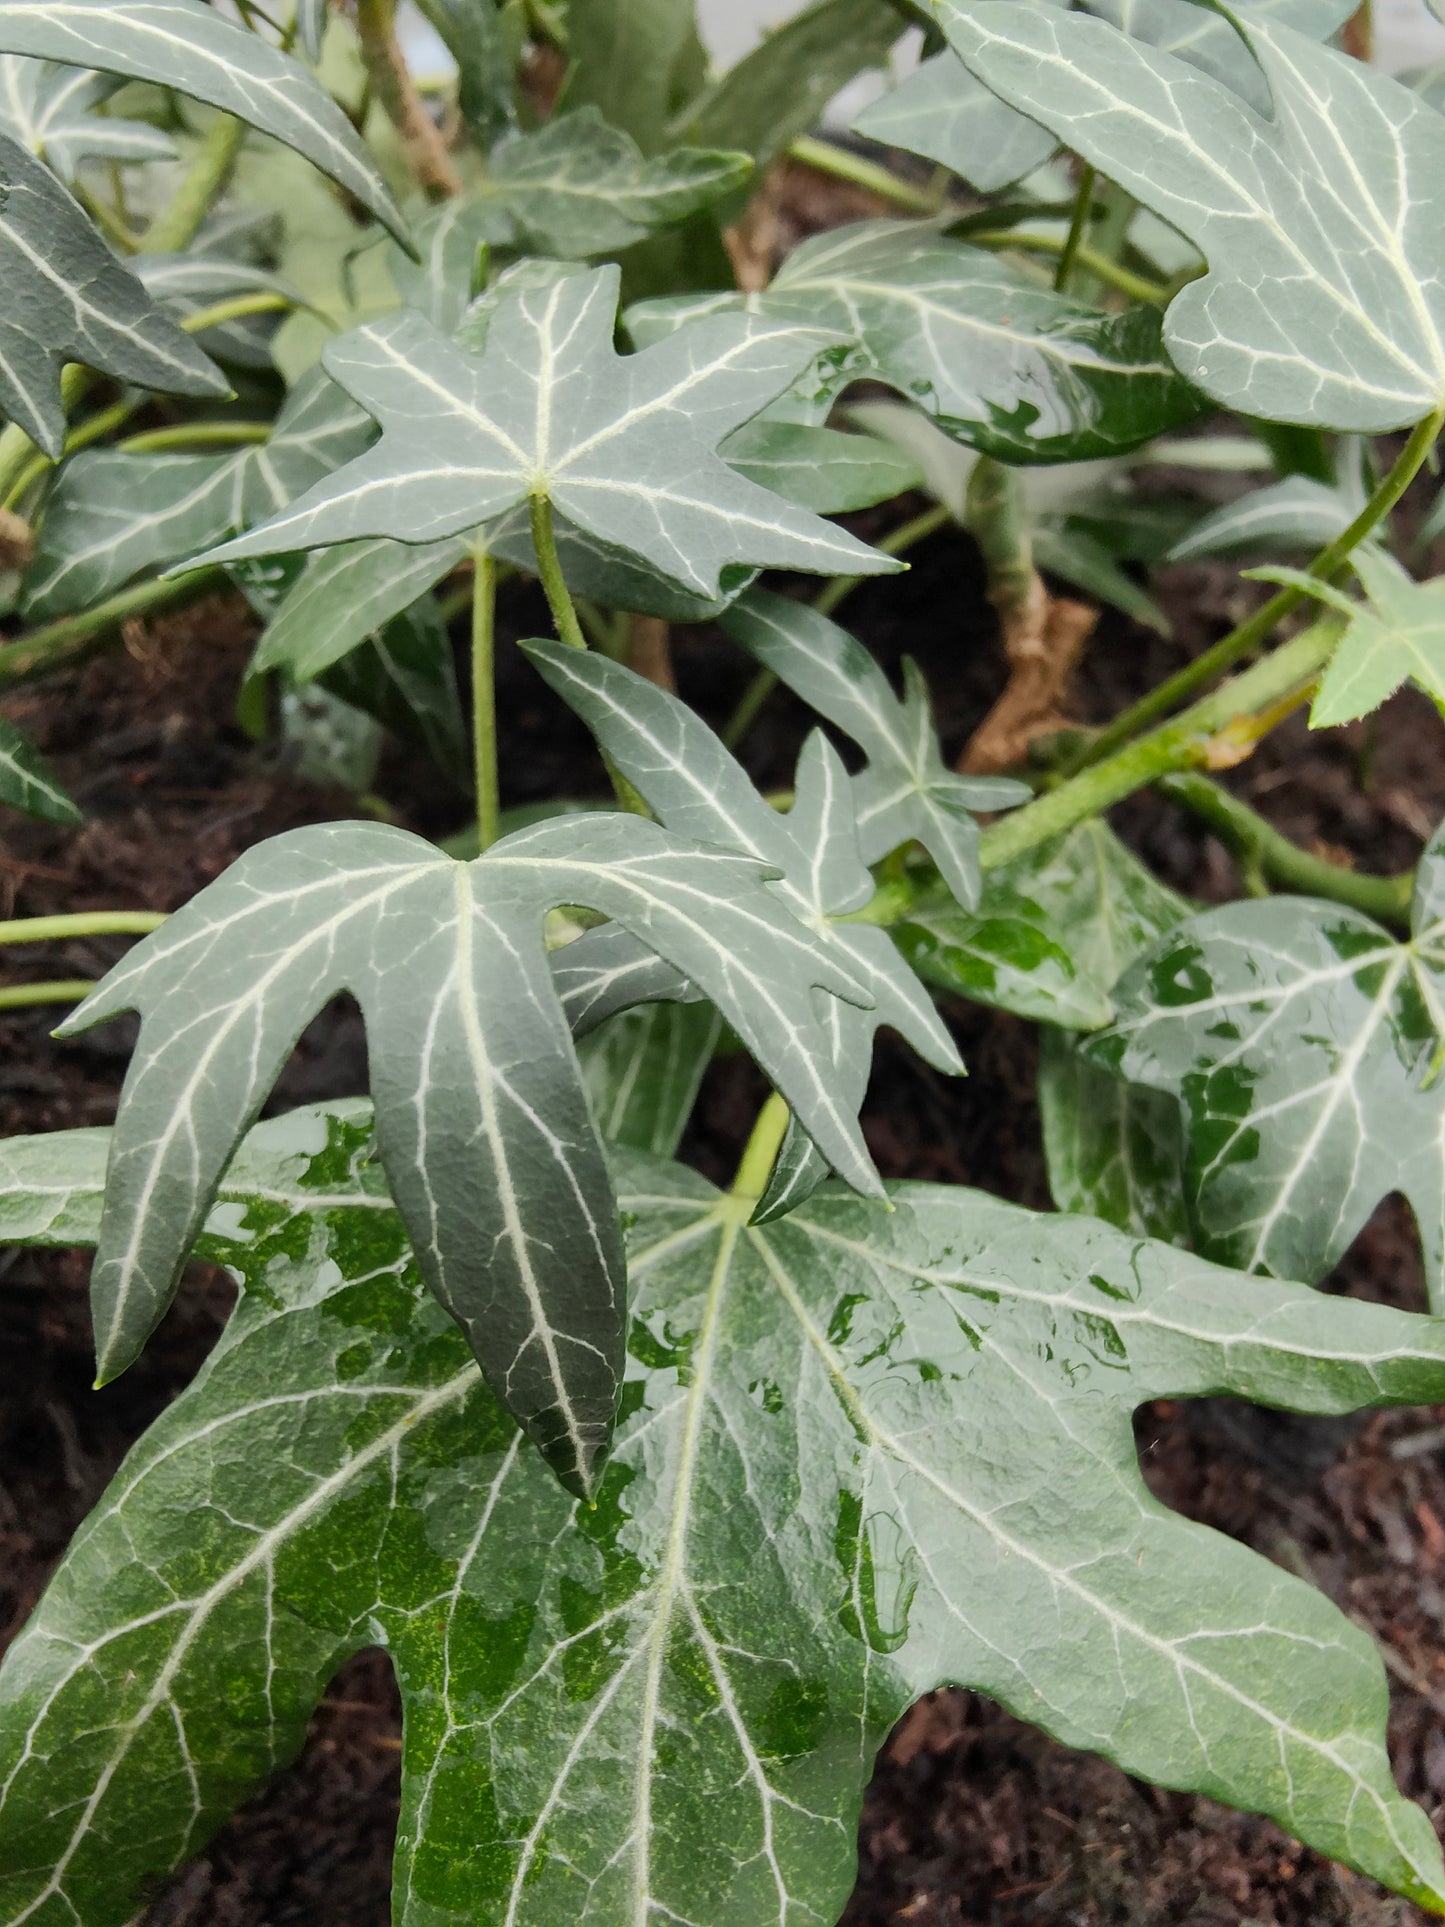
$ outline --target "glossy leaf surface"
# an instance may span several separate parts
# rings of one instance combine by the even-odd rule
[[[0,803],[36,818],[55,823],[73,825],[83,821],[82,813],[62,786],[33,742],[6,718],[0,715]]]
[[[115,79],[60,64],[0,54],[0,130],[69,182],[86,159],[135,163],[175,157],[176,149],[168,135],[142,121],[97,112],[117,89]]]
[[[1408,679],[1440,705],[1445,703],[1445,577],[1415,583],[1386,555],[1362,550],[1351,561],[1369,600],[1356,606],[1324,674],[1311,708],[1311,727],[1331,726],[1368,714],[1389,698]]]
[[[339,184],[402,240],[406,229],[394,200],[348,119],[305,68],[258,35],[246,31],[198,0],[53,0],[0,0],[0,52],[35,57],[143,81],[157,80],[236,117],[298,151]]]
[[[59,390],[60,370],[67,361],[79,362],[138,386],[192,396],[226,395],[230,384],[205,354],[148,295],[138,280],[117,259],[49,168],[4,133],[0,133],[0,283],[6,292],[0,319],[0,414],[19,425],[49,456],[59,458],[65,434],[65,417]]]
[[[1401,943],[1355,910],[1306,898],[1243,902],[1200,913],[1163,938],[1127,972],[1116,990],[1117,1022],[1085,1049],[1121,1076],[1176,1098],[1184,1137],[1184,1181],[1196,1247],[1238,1267],[1318,1280],[1337,1262],[1381,1198],[1398,1190],[1410,1201],[1422,1234],[1432,1305],[1445,1305],[1445,1086],[1437,1076],[1445,1001],[1445,862],[1438,835],[1419,867],[1411,940]]]
[[[869,652],[843,629],[807,606],[762,590],[752,590],[722,619],[729,634],[791,689],[862,748],[869,767],[853,781],[855,810],[863,862],[870,864],[914,839],[929,853],[959,904],[976,905],[981,883],[976,812],[1002,809],[1028,800],[1027,786],[1004,778],[958,776],[943,763],[922,678],[911,661],[905,663],[905,695],[901,702]]]
[[[843,532],[759,489],[726,467],[715,453],[719,440],[758,413],[811,362],[827,335],[749,316],[720,316],[631,357],[618,357],[613,346],[619,272],[608,268],[511,289],[495,303],[480,356],[455,346],[413,310],[390,316],[333,344],[322,358],[328,373],[383,426],[379,443],[256,532],[213,552],[211,560],[289,551],[384,535],[417,543],[435,542],[503,515],[541,492],[578,527],[640,559],[695,593],[714,595],[731,564],[777,565],[819,572],[885,573],[898,566]]]
[[[830,1192],[777,1226],[746,1227],[747,1206],[679,1167],[628,1155],[616,1170],[632,1260],[627,1416],[596,1508],[574,1506],[518,1441],[453,1330],[421,1289],[356,1117],[324,1129],[303,1115],[262,1128],[229,1181],[202,1248],[246,1279],[243,1303],[199,1376],[133,1451],[0,1672],[4,1916],[122,1927],[151,1877],[186,1856],[274,1765],[292,1756],[340,1658],[379,1641],[392,1652],[407,1710],[393,1908],[400,1927],[473,1927],[479,1914],[520,1927],[622,1927],[644,1916],[714,1927],[836,1919],[854,1880],[858,1813],[877,1745],[913,1698],[947,1682],[977,1687],[1063,1740],[1108,1754],[1132,1773],[1253,1807],[1436,1910],[1445,1908],[1439,1847],[1425,1816],[1394,1791],[1385,1754],[1386,1676],[1370,1640],[1316,1590],[1240,1545],[1161,1509],[1139,1474],[1130,1417],[1142,1400],[1223,1391],[1313,1413],[1440,1398],[1445,1381],[1443,1328],[1403,1313],[1228,1274],[1188,1255],[1073,1218],[1042,1218],[968,1191],[901,1185],[892,1215]],[[13,1233],[58,1241],[93,1235],[104,1134],[82,1133],[57,1170],[54,1139],[7,1145],[0,1211]]]
[[[856,1127],[829,1089],[830,1044],[812,1013],[811,985],[862,998],[866,993],[764,889],[756,861],[684,843],[637,817],[548,822],[505,839],[472,864],[453,862],[421,839],[386,826],[338,824],[293,831],[253,848],[120,963],[61,1028],[67,1036],[127,1009],[141,1013],[141,1035],[121,1099],[92,1293],[101,1381],[128,1366],[165,1309],[225,1165],[313,1013],[343,988],[355,994],[365,1016],[382,1160],[431,1287],[461,1324],[495,1387],[564,1477],[589,1492],[608,1443],[620,1368],[622,1275],[612,1199],[563,1014],[552,992],[542,941],[542,915],[555,904],[580,903],[609,915],[680,968],[722,1009],[851,1180],[872,1191],[878,1183]]]
[[[1210,271],[1184,289],[1169,306],[1164,340],[1181,371],[1215,400],[1247,414],[1332,428],[1379,431],[1415,422],[1445,401],[1445,294],[1436,272],[1439,228],[1445,209],[1445,121],[1416,96],[1383,74],[1288,29],[1252,18],[1240,26],[1269,86],[1274,118],[1263,118],[1227,87],[1175,56],[1144,46],[1104,21],[1010,0],[941,0],[941,19],[957,52],[989,87],[1056,135],[1196,244]]]
[[[1159,312],[1143,307],[1106,315],[1053,292],[991,254],[940,234],[929,224],[876,220],[815,237],[792,252],[764,295],[703,297],[641,304],[628,312],[628,327],[638,339],[658,340],[671,325],[741,309],[780,322],[825,328],[854,347],[850,358],[827,357],[810,381],[807,392],[830,399],[858,378],[879,379],[904,394],[955,438],[1010,463],[1083,460],[1127,450],[1198,412],[1198,403],[1161,353]]]

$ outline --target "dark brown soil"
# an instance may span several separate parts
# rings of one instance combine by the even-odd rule
[[[1055,1746],[977,1695],[941,1692],[910,1712],[885,1749],[863,1815],[859,1882],[847,1926],[1004,1927],[1030,1922],[1197,1927],[1249,1922],[1381,1927],[1425,1918],[1298,1847],[1269,1824],[1190,1797],[1156,1793],[1095,1759]],[[0,844],[0,916],[180,902],[263,835],[352,810],[345,798],[307,786],[230,722],[248,632],[234,605],[213,603],[130,638],[126,648],[4,705],[43,744],[89,813],[78,834],[6,820]],[[1160,1498],[1311,1578],[1380,1639],[1394,1683],[1392,1750],[1402,1784],[1434,1813],[1445,1795],[1445,1428],[1445,1409],[1330,1422],[1302,1420],[1217,1401],[1151,1406],[1138,1420],[1142,1464]],[[68,1539],[138,1433],[191,1376],[228,1311],[229,1286],[199,1270],[141,1363],[104,1393],[92,1393],[83,1257],[14,1253],[0,1259],[0,1624],[22,1624]],[[399,1713],[388,1662],[368,1654],[343,1669],[316,1718],[306,1753],[172,1882],[145,1918],[155,1927],[383,1927],[397,1788]],[[942,1080],[885,1039],[865,1114],[868,1141],[885,1173],[971,1183],[1038,1207],[1048,1204],[1032,1089],[1034,1039],[1028,1024],[961,1005],[951,1013],[973,1075]],[[1439,718],[1408,696],[1389,705],[1375,728],[1313,739],[1292,723],[1234,777],[1236,787],[1293,837],[1379,870],[1406,867],[1445,807]],[[972,554],[961,537],[937,537],[901,585],[858,593],[847,616],[889,665],[905,650],[922,659],[950,742],[961,743],[998,693],[1003,677]],[[104,1122],[112,1115],[130,1039],[118,1024],[62,1048],[48,1041],[49,1012],[0,1015],[0,1134]],[[1236,591],[1221,572],[1192,567],[1165,584],[1178,634],[1172,644],[1109,620],[1095,639],[1077,697],[1081,716],[1108,714],[1221,631]],[[597,767],[582,734],[509,649],[500,668],[508,802],[575,791]],[[1211,900],[1237,890],[1228,857],[1174,809],[1142,799],[1117,813],[1117,824],[1171,883]],[[1382,1208],[1341,1271],[1340,1288],[1413,1306],[1422,1302],[1416,1241],[1404,1210]],[[282,1106],[363,1087],[365,1047],[355,1014],[342,1007],[313,1025],[277,1099]],[[719,1176],[728,1171],[757,1103],[758,1074],[735,1058],[710,1072],[686,1155]],[[699,631],[678,640],[682,692],[714,719],[723,717],[747,680],[747,665],[716,635]],[[466,808],[422,763],[396,754],[378,785],[402,822],[436,835],[461,826]],[[767,709],[747,752],[760,781],[783,783],[808,716],[782,696]],[[97,975],[123,946],[98,942],[8,955],[9,980]],[[542,627],[543,611],[523,596],[506,611],[518,634]]]

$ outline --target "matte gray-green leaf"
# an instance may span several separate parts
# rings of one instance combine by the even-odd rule
[[[619,277],[612,267],[509,290],[495,305],[480,356],[457,347],[414,311],[404,311],[332,343],[322,360],[329,374],[382,424],[378,446],[314,488],[264,528],[212,552],[215,561],[383,536],[432,543],[505,515],[539,493],[582,530],[636,557],[695,594],[715,597],[730,567],[774,565],[816,572],[886,573],[899,566],[842,531],[756,487],[729,469],[716,453],[718,442],[759,412],[813,360],[826,333],[750,316],[719,316],[634,355],[620,358],[613,347]]]
[[[721,1009],[853,1183],[878,1188],[859,1133],[830,1090],[828,1044],[813,1013],[811,985],[864,999],[866,993],[763,888],[757,861],[684,843],[637,817],[593,817],[580,827],[559,819],[505,839],[473,864],[453,862],[421,839],[383,825],[336,824],[295,831],[257,846],[130,954],[61,1027],[67,1036],[127,1009],[141,1013],[142,1032],[121,1099],[92,1293],[101,1379],[130,1364],[167,1305],[226,1163],[314,1011],[345,988],[362,1004],[383,1164],[432,1288],[462,1326],[495,1385],[564,1478],[589,1491],[608,1444],[620,1365],[622,1283],[612,1202],[564,1017],[549,986],[541,918],[552,904],[580,903],[609,915],[684,971]]]
[[[141,573],[164,568],[205,545],[259,521],[371,443],[374,425],[331,383],[316,371],[304,378],[283,407],[268,443],[230,453],[191,454],[85,450],[66,463],[48,500],[33,564],[24,581],[23,609],[29,618],[42,621],[88,606]]]
[[[83,211],[51,171],[4,133],[0,133],[0,284],[5,290],[4,312],[0,316],[0,414],[19,425],[49,456],[60,457],[67,425],[58,387],[61,367],[72,360],[141,387],[196,397],[228,394],[227,379],[110,251]]]
[[[809,382],[809,392],[831,398],[856,379],[879,379],[906,396],[952,437],[1009,463],[1077,461],[1125,451],[1197,413],[1200,405],[1161,351],[1159,311],[1141,306],[1107,315],[1056,293],[994,255],[942,234],[931,224],[875,220],[812,238],[791,254],[764,294],[648,302],[629,310],[628,327],[638,339],[655,340],[682,321],[743,308],[766,318],[825,328],[854,347],[851,357],[825,357]]]
[[[1210,265],[1169,306],[1164,339],[1181,372],[1219,402],[1248,414],[1333,428],[1378,432],[1416,421],[1445,401],[1445,293],[1437,276],[1438,234],[1445,207],[1445,120],[1397,81],[1293,31],[1240,14],[1240,28],[1268,83],[1274,116],[1265,120],[1226,86],[1175,56],[1149,48],[1102,20],[1009,0],[940,0],[942,21],[957,52],[992,90],[1043,125],[1195,243]]]
[[[1398,1190],[1410,1201],[1421,1231],[1432,1305],[1445,1306],[1445,1084],[1434,1074],[1445,1032],[1445,858],[1438,833],[1419,867],[1411,940],[1398,942],[1371,920],[1345,907],[1299,898],[1233,904],[1195,916],[1161,940],[1127,972],[1116,991],[1117,1022],[1084,1048],[1118,1074],[1177,1099],[1184,1137],[1184,1179],[1196,1247],[1240,1268],[1319,1280],[1337,1262],[1381,1198]]]
[[[1334,486],[1303,475],[1292,475],[1205,515],[1171,551],[1169,560],[1184,560],[1213,555],[1238,555],[1260,560],[1316,553],[1345,532],[1364,505],[1364,492],[1353,473],[1348,473]]]
[[[1442,1398],[1445,1327],[1395,1311],[1229,1274],[1186,1254],[1074,1218],[1043,1218],[968,1191],[901,1185],[891,1214],[827,1193],[778,1226],[746,1228],[746,1206],[678,1167],[630,1155],[616,1171],[632,1257],[627,1413],[596,1507],[574,1506],[525,1449],[410,1265],[358,1121],[267,1124],[250,1145],[253,1193],[233,1175],[202,1249],[246,1280],[242,1305],[200,1374],[133,1451],[0,1672],[4,1915],[123,1927],[158,1875],[190,1854],[270,1770],[298,1753],[310,1714],[345,1654],[380,1642],[391,1651],[407,1712],[393,1907],[398,1927],[473,1927],[480,1914],[521,1927],[622,1927],[645,1916],[722,1927],[836,1918],[855,1879],[858,1813],[878,1745],[914,1698],[949,1682],[977,1687],[1068,1743],[1104,1753],[1133,1774],[1254,1808],[1432,1909],[1445,1908],[1440,1852],[1428,1820],[1393,1788],[1385,1749],[1386,1677],[1371,1640],[1313,1588],[1243,1546],[1161,1509],[1140,1475],[1131,1415],[1147,1399],[1226,1392],[1312,1413]],[[39,1240],[93,1235],[100,1133],[63,1153],[73,1188],[58,1199],[55,1139],[8,1145],[1,1215]]]
[[[314,62],[319,60],[328,16],[329,0],[297,0],[296,11],[297,34],[309,57]]]
[[[160,79],[175,89],[229,113],[296,150],[335,180],[402,240],[406,227],[390,193],[349,120],[305,68],[258,35],[246,31],[198,0],[58,0],[0,0],[0,52],[35,57],[149,82]]]
[[[70,183],[86,159],[132,163],[174,158],[177,149],[166,134],[142,121],[97,112],[114,93],[119,83],[111,77],[53,63],[0,54],[0,130]]]
[[[279,604],[258,646],[252,667],[257,671],[282,670],[292,684],[305,683],[342,659],[454,570],[472,552],[466,540],[455,538],[441,544],[416,546],[383,540],[344,544],[313,556]]]
[[[42,820],[72,826],[83,821],[82,813],[62,786],[33,742],[6,718],[0,716],[0,803]]]
[[[864,751],[869,766],[854,781],[854,798],[863,861],[870,864],[907,842],[917,840],[930,855],[959,903],[970,908],[977,903],[981,880],[975,812],[1004,809],[1028,800],[1027,787],[1008,779],[958,776],[943,763],[923,680],[911,661],[905,662],[905,696],[901,702],[869,652],[842,628],[806,605],[761,590],[752,590],[722,618],[729,634],[824,717],[852,738]]]
[[[295,297],[279,277],[258,264],[208,253],[199,240],[190,251],[174,254],[140,254],[131,263],[133,272],[155,299],[165,302],[170,311],[183,321],[216,304],[246,294],[274,293],[295,301]],[[233,365],[272,371],[271,338],[284,316],[279,312],[243,316],[192,336],[209,353]]]

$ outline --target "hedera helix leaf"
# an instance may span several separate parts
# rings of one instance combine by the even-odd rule
[[[470,544],[455,537],[442,544],[416,546],[383,540],[339,545],[313,556],[283,593],[253,658],[254,671],[283,670],[291,684],[301,684],[323,673],[421,597],[469,556]],[[265,564],[242,563],[238,575]]]
[[[33,742],[19,728],[0,716],[0,803],[42,820],[65,825],[74,825],[83,821],[82,813],[62,786]]]
[[[699,89],[706,70],[706,55],[699,37],[694,0],[570,0],[567,17],[569,68],[561,103],[565,113],[590,107],[651,154],[667,145],[667,125]],[[724,138],[735,145],[731,132]]]
[[[888,1023],[937,1068],[957,1074],[964,1066],[927,996],[882,929],[834,920],[862,907],[873,894],[873,883],[860,858],[851,784],[840,761],[819,732],[809,738],[798,765],[793,808],[784,816],[765,802],[727,748],[683,702],[618,663],[556,642],[535,641],[522,645],[545,679],[580,714],[610,759],[669,829],[690,839],[744,852],[778,872],[770,887],[850,977],[866,987],[872,1004],[865,1008],[819,992],[814,1000],[830,1040],[829,1076],[843,1111],[855,1115],[865,1095],[874,1031]],[[803,1121],[795,1121],[757,1214],[760,1222],[794,1207],[828,1175],[829,1159]]]
[[[904,661],[905,695],[901,702],[869,652],[841,627],[808,606],[756,588],[733,606],[722,620],[729,634],[798,695],[861,747],[869,763],[853,781],[854,803],[863,862],[870,864],[914,839],[929,853],[957,900],[968,908],[977,903],[981,882],[975,812],[1007,808],[1028,800],[1028,787],[1007,778],[958,776],[943,763],[922,676],[911,661]]]
[[[43,620],[86,607],[139,574],[172,564],[201,547],[267,516],[374,440],[374,424],[318,371],[304,377],[283,406],[267,444],[219,454],[144,453],[85,449],[66,463],[50,497],[39,532],[35,560],[25,579],[22,608],[29,619]]]
[[[58,460],[65,436],[65,417],[59,394],[60,369],[66,361],[78,361],[137,386],[192,396],[226,395],[230,384],[198,346],[150,298],[134,275],[119,263],[54,173],[7,135],[0,132],[0,283],[5,289],[4,311],[0,315],[0,413],[19,425],[47,453]],[[0,6],[0,44],[3,40],[4,9]]]
[[[921,485],[922,471],[903,451],[873,436],[763,417],[734,432],[720,450],[730,466],[757,484],[819,514],[842,514],[872,506]]]
[[[1176,57],[1145,46],[1101,20],[1008,0],[940,0],[940,18],[955,49],[990,89],[1040,123],[1183,233],[1204,255],[1210,271],[1175,297],[1166,314],[1165,343],[1183,375],[1223,405],[1269,419],[1373,433],[1415,422],[1445,402],[1445,298],[1438,277],[1438,236],[1445,203],[1445,122],[1418,98],[1384,75],[1286,28],[1241,13],[1237,23],[1269,86],[1274,116],[1265,120],[1229,89]]]
[[[952,169],[985,193],[1004,188],[1044,164],[1057,144],[1054,133],[1010,107],[977,79],[950,50],[930,60],[867,110],[853,125],[867,137],[920,154]],[[1082,10],[1107,20],[1131,36],[1213,76],[1263,114],[1269,114],[1270,100],[1258,66],[1223,15],[1192,0],[1085,0]],[[1350,0],[1239,0],[1241,18],[1277,22],[1320,41],[1330,38],[1350,15]]]
[[[634,339],[657,342],[669,329],[709,315],[746,311],[772,320],[825,328],[853,345],[853,356],[821,362],[809,385],[810,396],[831,400],[860,377],[881,380],[915,402],[951,436],[1009,463],[1077,461],[1128,450],[1198,412],[1199,403],[1162,355],[1158,310],[1139,307],[1108,316],[1056,293],[989,253],[942,234],[931,224],[873,220],[814,237],[792,252],[764,294],[685,297],[637,304],[626,317]]]
[[[1346,459],[1333,486],[1304,475],[1291,475],[1204,516],[1171,550],[1169,560],[1182,560],[1211,555],[1247,555],[1254,558],[1316,553],[1344,533],[1365,505],[1366,493],[1359,462]]]
[[[609,1441],[621,1366],[623,1281],[614,1207],[563,1014],[550,987],[541,934],[546,909],[575,902],[607,914],[686,973],[725,1014],[850,1181],[872,1191],[879,1185],[855,1124],[829,1089],[829,1045],[812,1011],[811,985],[865,999],[867,992],[763,887],[757,861],[689,845],[637,817],[604,816],[578,826],[560,819],[511,836],[468,865],[389,825],[339,824],[294,831],[255,847],[130,954],[60,1028],[68,1036],[127,1009],[141,1013],[141,1038],[122,1092],[92,1292],[101,1382],[129,1365],[167,1306],[226,1163],[314,1011],[343,988],[356,995],[365,1017],[381,1159],[432,1289],[465,1330],[493,1385],[563,1478],[590,1495]]]
[[[313,488],[263,528],[211,552],[209,560],[229,560],[384,535],[416,543],[440,541],[545,496],[575,525],[704,596],[717,595],[725,571],[739,564],[875,574],[899,566],[843,532],[759,489],[726,467],[715,453],[719,440],[759,412],[813,360],[827,333],[749,316],[720,316],[632,356],[619,357],[612,346],[620,275],[611,267],[508,290],[489,315],[483,353],[469,355],[411,310],[362,328],[327,347],[324,368],[383,428],[377,447]]]
[[[620,1012],[581,1040],[578,1050],[598,1131],[606,1142],[668,1158],[675,1153],[697,1097],[701,1081],[722,1032],[719,1013],[702,1001],[688,1003],[667,1001]]]
[[[319,60],[327,21],[329,0],[297,0],[295,15],[297,35],[312,62]]]
[[[0,0],[0,53],[30,56],[153,83],[159,76],[174,89],[229,113],[299,152],[350,193],[399,239],[405,240],[406,226],[390,193],[349,120],[304,67],[259,36],[246,31],[197,0],[43,0]]]
[[[155,299],[165,302],[173,314],[187,319],[212,305],[248,293],[273,293],[295,298],[283,280],[263,266],[208,253],[200,245],[182,254],[143,254],[133,259],[132,270]],[[272,371],[271,339],[282,317],[275,313],[244,316],[205,330],[193,338],[218,359],[236,366]]]
[[[1184,1138],[1183,1177],[1195,1247],[1241,1269],[1319,1280],[1338,1261],[1381,1198],[1398,1191],[1410,1202],[1421,1232],[1431,1304],[1445,1308],[1445,1085],[1438,1076],[1445,1005],[1445,839],[1438,831],[1420,864],[1409,941],[1400,942],[1355,910],[1308,899],[1241,902],[1199,914],[1162,938],[1124,976],[1116,990],[1117,1021],[1085,1046],[1088,1055],[1131,1082],[1166,1093],[1177,1102]]]
[[[555,1927],[664,1918],[711,1927],[837,1918],[854,1877],[857,1817],[877,1746],[909,1702],[946,1682],[978,1687],[1065,1742],[1102,1752],[1134,1774],[1255,1809],[1434,1911],[1445,1911],[1445,1876],[1432,1828],[1392,1785],[1385,1748],[1386,1678],[1372,1642],[1319,1592],[1251,1550],[1161,1508],[1141,1479],[1130,1419],[1143,1400],[1227,1392],[1310,1413],[1442,1397],[1445,1329],[1436,1321],[1229,1273],[1184,1253],[1075,1218],[1045,1218],[961,1189],[898,1185],[892,1215],[829,1191],[777,1226],[747,1227],[750,1200],[721,1195],[686,1169],[630,1154],[616,1165],[632,1260],[627,1413],[596,1507],[574,1506],[526,1450],[413,1269],[356,1116],[330,1124],[301,1115],[259,1129],[230,1178],[201,1249],[243,1276],[242,1304],[199,1375],[134,1449],[0,1671],[4,1918],[123,1927],[156,1876],[188,1855],[270,1770],[299,1752],[309,1716],[345,1654],[381,1642],[392,1654],[407,1712],[393,1902],[398,1927]],[[95,1236],[104,1133],[6,1145],[0,1222],[39,1243]]]
[[[1310,721],[1313,728],[1332,726],[1368,714],[1389,698],[1408,678],[1440,705],[1445,703],[1445,577],[1416,583],[1384,553],[1361,549],[1351,561],[1369,600],[1365,605],[1353,604],[1340,642],[1328,664],[1311,708]]]
[[[0,54],[0,130],[70,183],[85,160],[107,160],[129,163],[175,158],[175,145],[165,133],[143,122],[97,112],[117,89],[116,79],[59,64]]]

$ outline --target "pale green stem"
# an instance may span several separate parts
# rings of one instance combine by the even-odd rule
[[[947,204],[946,198],[903,180],[885,168],[841,146],[809,136],[794,139],[788,150],[789,157],[803,164],[864,189],[912,213],[929,216],[938,215]]]
[[[570,646],[584,650],[587,646],[564,576],[557,549],[551,503],[545,494],[533,494],[530,498],[531,531],[537,559],[539,578],[553,616],[559,638]]]
[[[165,913],[138,911],[99,911],[23,919],[0,923],[0,945],[48,942],[112,935],[147,935],[168,920]]]
[[[215,590],[229,587],[230,578],[221,567],[208,567],[167,579],[149,579],[132,586],[84,611],[34,630],[10,643],[0,643],[0,691],[40,678],[59,667],[83,660],[120,632],[126,622],[137,616],[151,616],[187,605]]]
[[[1082,163],[1068,232],[1055,269],[1054,286],[1058,293],[1067,293],[1072,275],[1078,259],[1091,216],[1093,198],[1097,177],[1095,169],[1087,163]]]
[[[1177,772],[1159,777],[1156,787],[1161,794],[1177,802],[1212,829],[1243,863],[1252,863],[1268,878],[1289,891],[1339,902],[1392,925],[1407,925],[1415,881],[1414,872],[1387,877],[1358,873],[1303,851],[1238,798],[1209,777],[1199,773]]]
[[[169,253],[184,251],[191,243],[232,172],[246,133],[245,124],[225,115],[213,123],[202,142],[181,185],[167,208],[152,222],[137,244],[144,252]]]
[[[72,979],[50,981],[0,988],[0,1010],[11,1010],[50,1004],[80,1002],[95,986],[95,980]]]
[[[103,438],[132,417],[143,404],[143,398],[133,397],[115,403],[85,420],[68,434],[64,447],[65,457]],[[29,492],[55,465],[48,456],[36,451],[16,480],[3,505],[14,512]]]
[[[1002,817],[983,832],[980,855],[986,867],[996,867],[1100,813],[1170,771],[1226,766],[1247,756],[1255,743],[1306,698],[1337,644],[1342,624],[1333,616],[1318,623],[1166,724],[1122,748],[1110,759],[1084,771],[1014,813]]]
[[[498,778],[497,731],[494,672],[497,571],[493,557],[480,543],[474,553],[471,644],[474,759],[479,852],[485,852],[498,838],[500,812]]]
[[[261,421],[202,421],[172,425],[127,437],[116,445],[123,452],[153,452],[194,448],[260,445],[270,440],[273,424]]]
[[[1071,767],[1075,772],[1100,761],[1255,650],[1269,636],[1278,623],[1308,599],[1305,589],[1288,585],[1213,646],[1126,711],[1088,745]],[[1396,462],[1347,529],[1321,551],[1309,567],[1308,574],[1327,582],[1337,577],[1352,552],[1387,518],[1430,455],[1445,420],[1444,407],[1417,424]]]
[[[762,1197],[765,1193],[789,1123],[790,1111],[784,1099],[774,1091],[764,1104],[755,1123],[742,1157],[731,1190],[733,1196],[743,1200],[754,1200]]]
[[[1135,300],[1153,305],[1167,301],[1171,291],[1163,284],[1139,276],[1082,242],[1074,249],[1073,266],[1093,274],[1101,281]],[[972,231],[968,236],[970,243],[997,251],[1015,250],[1062,257],[1068,244],[1064,238],[1011,229]]]
[[[745,737],[778,684],[778,677],[770,669],[759,669],[750,680],[732,715],[720,733],[725,746],[734,750]],[[898,557],[953,520],[951,512],[939,504],[904,523],[878,544],[880,552]],[[851,593],[868,578],[856,575],[832,577],[814,600],[814,609],[830,618]]]

